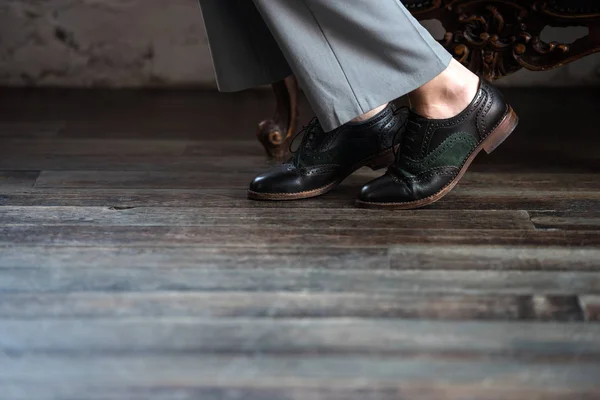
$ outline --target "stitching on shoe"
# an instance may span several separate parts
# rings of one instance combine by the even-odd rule
[[[486,132],[485,129],[485,118],[492,106],[494,101],[493,97],[487,87],[483,87],[486,97],[486,103],[483,108],[479,110],[476,121],[476,125],[477,131],[479,138],[485,137]]]
[[[498,127],[505,119],[509,113],[510,112],[510,108],[509,106],[505,104],[506,109],[502,117],[494,126],[490,131],[486,132],[485,136],[481,139],[481,141],[485,140],[491,133],[495,131]]]
[[[432,135],[431,136],[432,130],[440,128],[445,128],[462,123],[474,113],[478,111],[478,108],[483,100],[483,90],[479,90],[478,91],[476,98],[469,106],[458,115],[449,119],[439,120],[428,120],[429,125],[425,134],[425,138],[421,146],[420,158],[422,158],[426,155],[424,154],[430,143]],[[485,86],[482,82],[481,89],[483,89]]]
[[[465,136],[471,137],[473,136],[466,132],[460,131],[456,132],[447,138],[437,147],[432,151],[424,157],[418,160],[415,160],[407,156],[405,156],[407,162],[411,164],[416,168],[418,168],[418,164],[424,164],[425,166],[436,160],[430,159],[425,163],[425,159],[430,158],[436,158],[432,155],[436,154],[436,157],[439,157],[446,149],[454,144],[463,140]],[[477,139],[473,139],[476,140],[475,147],[481,143]]]
[[[443,176],[455,176],[461,169],[456,167],[450,166],[444,166],[442,167],[437,167],[429,169],[417,175],[410,177],[404,177],[400,178],[394,174],[391,174],[391,178],[397,183],[402,184],[406,184],[410,182],[414,182],[424,178],[430,178],[437,174]],[[444,172],[444,170],[448,170],[451,169],[457,169],[457,171],[448,171]]]

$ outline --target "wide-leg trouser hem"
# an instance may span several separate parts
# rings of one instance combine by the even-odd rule
[[[331,130],[378,106],[412,91],[426,83],[446,69],[452,57],[410,13],[399,0],[381,0],[377,1],[349,0],[338,2],[327,0],[253,0],[255,4],[298,80],[324,129]]]
[[[227,29],[237,30],[237,40],[231,37],[223,43],[224,38],[214,34],[222,29],[215,20],[206,22],[220,90],[236,90],[277,81],[293,72],[325,130],[331,130],[378,106],[411,92],[429,81],[446,69],[452,57],[412,16],[399,0],[380,0],[376,1],[350,0],[339,2],[328,0],[200,0],[203,9],[229,7],[228,13],[239,13],[240,9],[230,7],[234,4],[248,8],[248,4],[255,4],[252,13],[245,13],[236,28],[228,25]],[[216,13],[222,20],[233,19],[222,10]],[[256,31],[248,34],[250,25]],[[228,30],[224,34],[232,36]]]
[[[293,74],[291,69],[272,35],[252,1],[248,0],[199,0],[205,27],[209,48],[212,58],[218,90],[222,92],[234,92],[277,82]]]

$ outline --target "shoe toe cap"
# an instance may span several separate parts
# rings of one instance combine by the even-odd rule
[[[302,184],[300,175],[295,170],[284,165],[274,168],[267,172],[259,175],[252,180],[249,186],[250,191],[258,193],[293,193],[298,191]]]
[[[372,181],[363,186],[358,197],[359,201],[370,203],[387,203],[407,201],[409,197],[410,192],[405,183],[395,181],[390,175],[385,175]]]

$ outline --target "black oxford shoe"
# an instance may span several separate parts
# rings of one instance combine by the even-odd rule
[[[465,173],[473,160],[482,149],[489,154],[510,135],[518,124],[518,117],[497,89],[482,81],[477,94],[471,104],[462,112],[453,118],[441,120],[428,119],[410,111],[406,127],[396,160],[388,169],[385,175],[365,185],[362,189],[357,202],[358,207],[376,208],[411,209],[427,206],[440,199],[453,189]]]
[[[248,193],[249,199],[262,200],[291,200],[309,198],[324,194],[332,190],[348,176],[361,167],[367,166],[375,170],[389,166],[394,160],[394,138],[400,139],[406,116],[390,104],[381,112],[369,120],[358,123],[348,123],[330,132],[324,132],[318,120],[314,119],[304,130],[304,135],[301,145],[289,161],[258,176],[251,182]]]

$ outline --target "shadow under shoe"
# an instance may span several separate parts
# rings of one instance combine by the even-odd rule
[[[348,123],[330,132],[324,132],[316,117],[303,131],[304,136],[301,144],[290,160],[256,177],[250,184],[248,198],[258,200],[294,200],[315,197],[326,193],[333,189],[352,173],[365,165],[375,170],[387,167],[394,161],[394,141],[399,141],[407,116],[390,104],[381,112],[369,120],[358,123]]]
[[[388,169],[385,175],[370,182],[363,187],[356,202],[357,206],[370,208],[412,209],[427,206],[442,198],[455,187],[479,152],[483,150],[490,153],[504,141],[514,130],[518,123],[518,117],[497,89],[482,80],[478,92],[469,106],[455,117],[441,120],[429,119],[410,111],[400,151],[395,161]]]

